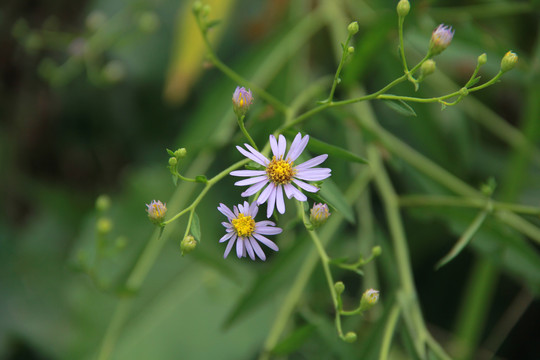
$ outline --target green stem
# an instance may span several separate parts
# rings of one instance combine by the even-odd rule
[[[405,55],[404,49],[403,28],[404,20],[405,18],[399,15],[398,20],[398,25],[399,39],[400,55],[402,59],[404,74],[409,74],[409,72]]]
[[[240,116],[242,117],[237,118],[238,122],[238,124],[245,137],[247,138],[251,145],[252,146],[258,151],[258,148],[254,141],[246,129],[244,125],[244,122],[245,116]]]
[[[348,56],[348,46],[351,39],[353,35],[350,32],[349,34],[344,45],[343,46],[343,50],[340,62],[337,69],[335,74],[334,79],[330,93],[328,97],[325,101],[331,103],[333,99],[336,87],[340,81],[339,75],[340,75],[343,66],[345,61]]]
[[[392,337],[394,333],[400,313],[400,308],[398,303],[395,303],[392,308],[388,317],[385,328],[379,356],[379,360],[384,360],[388,359],[388,356],[390,348]]]

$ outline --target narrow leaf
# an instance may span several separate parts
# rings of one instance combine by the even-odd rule
[[[175,155],[173,151],[169,149],[166,149],[167,152],[170,156],[175,157]]]
[[[413,116],[415,117],[417,116],[413,108],[405,102],[402,100],[387,100],[383,102],[391,109],[404,116],[409,117]]]
[[[469,242],[472,238],[477,232],[483,223],[486,218],[487,214],[487,210],[485,210],[479,213],[471,224],[466,230],[458,241],[446,256],[441,259],[436,265],[435,268],[438,269],[446,264],[458,255]]]
[[[198,215],[194,212],[191,226],[191,232],[196,240],[199,242],[201,242],[201,234],[200,223]]]

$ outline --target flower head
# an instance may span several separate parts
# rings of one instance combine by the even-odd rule
[[[370,289],[365,291],[361,299],[360,303],[360,307],[362,311],[366,310],[372,307],[378,302],[379,298],[379,290]]]
[[[504,72],[508,71],[514,68],[517,63],[518,59],[518,57],[514,52],[510,51],[508,51],[504,56],[502,60],[501,61],[501,71]]]
[[[328,204],[316,203],[315,203],[310,211],[310,220],[313,226],[317,227],[325,223],[331,214],[327,205]]]
[[[236,242],[236,252],[238,258],[249,256],[253,260],[255,260],[255,255],[264,261],[266,256],[258,242],[265,245],[275,251],[279,250],[276,244],[262,235],[275,235],[282,232],[281,228],[275,227],[275,223],[267,220],[258,222],[254,220],[259,208],[255,202],[250,205],[246,200],[244,203],[233,207],[232,211],[225,205],[221,203],[217,209],[227,217],[228,222],[221,222],[226,229],[226,234],[221,238],[219,242],[229,241],[224,254],[225,259]]]
[[[441,24],[433,31],[430,43],[430,52],[432,56],[440,54],[443,51],[449,46],[453,38],[454,32],[451,26],[446,26],[443,24]]]
[[[280,134],[278,140],[270,134],[270,143],[273,154],[272,161],[267,158],[248,144],[244,144],[248,151],[239,146],[236,148],[246,157],[265,167],[265,170],[240,170],[232,171],[230,175],[250,178],[236,182],[235,185],[239,186],[252,185],[240,195],[248,197],[265,188],[256,201],[259,206],[268,200],[267,217],[271,216],[276,206],[279,213],[283,214],[285,210],[283,191],[289,199],[293,197],[300,201],[306,201],[307,197],[293,185],[293,183],[304,190],[314,193],[320,190],[315,186],[302,181],[319,181],[328,178],[331,174],[331,169],[325,168],[313,168],[327,159],[327,154],[321,155],[297,165],[293,162],[301,155],[309,140],[309,135],[302,137],[299,132],[294,139],[286,156],[285,157],[286,141],[284,136]]]
[[[233,95],[232,99],[233,105],[233,109],[236,114],[239,118],[246,114],[250,106],[253,102],[253,97],[251,92],[249,89],[247,90],[243,87],[237,87]]]
[[[163,220],[165,216],[167,209],[166,204],[165,204],[160,201],[152,200],[151,204],[147,204],[146,203],[148,216],[150,220],[151,221],[156,224],[160,224]]]

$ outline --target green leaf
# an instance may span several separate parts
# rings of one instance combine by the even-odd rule
[[[307,324],[295,330],[286,338],[278,344],[272,349],[272,354],[277,355],[286,355],[291,353],[299,348],[313,333],[316,328],[313,324]]]
[[[198,215],[194,212],[191,226],[191,232],[196,240],[199,242],[201,242],[201,234],[200,223]]]
[[[468,88],[472,87],[479,82],[479,81],[481,77],[479,76],[477,77],[476,77],[470,81],[467,85]]]
[[[404,116],[409,117],[413,116],[415,117],[417,116],[415,112],[412,107],[402,100],[385,100],[384,103],[391,109]]]
[[[197,182],[204,183],[206,184],[208,181],[205,175],[199,175],[195,177],[195,179]]]
[[[322,202],[326,203],[333,208],[340,212],[345,218],[349,222],[355,224],[355,219],[352,207],[348,203],[344,195],[339,188],[332,180],[326,179],[323,184],[319,192],[315,194],[307,194],[313,197],[317,197],[323,200]]]
[[[175,155],[173,151],[169,149],[166,149],[167,153],[172,157],[175,157]]]

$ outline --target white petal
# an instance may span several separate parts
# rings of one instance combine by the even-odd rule
[[[217,209],[230,220],[231,219],[232,219],[235,217],[231,210],[225,205],[221,203],[220,202],[220,206]]]
[[[253,249],[259,258],[263,260],[263,261],[266,260],[266,256],[265,256],[264,252],[256,240],[252,237],[250,237],[249,240],[250,241],[253,248]]]
[[[277,188],[278,187],[274,186],[270,194],[269,194],[267,206],[267,218],[270,218],[274,210],[275,203],[276,201],[276,196]]]
[[[299,190],[293,186],[291,184],[291,191],[293,195],[292,196],[298,200],[301,201],[306,201],[307,199],[306,195],[305,195]],[[295,181],[295,179],[292,180]]]
[[[263,204],[267,200],[269,196],[275,188],[275,184],[271,183],[270,183],[266,189],[262,192],[257,200],[257,204],[259,205]]]
[[[276,206],[280,214],[284,214],[285,212],[285,205],[283,197],[283,193],[282,186],[280,185],[278,185],[276,191]]]
[[[250,241],[246,240],[244,244],[245,249],[246,249],[249,256],[252,260],[255,260],[255,255]]]
[[[249,185],[257,183],[261,181],[267,180],[267,176],[265,175],[261,176],[258,176],[242,180],[235,182],[234,185],[238,186],[242,186]]]
[[[286,157],[287,161],[293,161],[295,160],[290,160],[290,156],[293,152],[294,148],[295,150],[302,138],[301,133],[298,133],[291,144],[289,151]]]
[[[230,175],[234,176],[245,177],[251,177],[258,176],[266,174],[266,171],[262,170],[235,170],[230,173]]]
[[[239,258],[243,257],[244,247],[244,238],[239,237],[236,244],[236,249],[237,257]]]
[[[255,230],[256,233],[264,235],[274,235],[278,234],[282,232],[282,229],[277,227],[270,226],[262,227],[257,226]]]
[[[265,180],[259,183],[255,184],[242,193],[241,196],[246,197],[248,197],[256,193],[265,186],[268,182],[269,181]]]
[[[228,243],[224,254],[224,258],[228,258],[227,257],[231,250],[234,244],[237,239],[237,237],[235,234]]]
[[[298,171],[294,178],[296,178],[309,181],[319,181],[327,178],[332,175],[331,174],[331,170],[326,168],[314,168],[316,169],[312,169],[302,170]]]
[[[294,189],[296,188],[289,183],[285,184],[284,183],[283,187],[285,191],[285,193],[288,199],[291,199],[294,194],[293,188]]]
[[[286,144],[286,140],[284,136],[280,134],[279,136],[278,143],[278,157],[283,158],[284,154],[285,156]]]
[[[257,240],[265,245],[271,249],[275,251],[278,251],[279,249],[277,245],[273,242],[267,238],[261,235],[254,233],[253,235]]]
[[[279,158],[279,149],[278,144],[276,139],[273,135],[269,135],[269,140],[273,155],[277,158]]]
[[[244,144],[249,151],[260,159],[263,163],[262,165],[263,165],[266,167],[269,163],[270,162],[265,156],[248,144]]]
[[[257,152],[257,154],[254,154],[246,150],[245,150],[239,146],[236,146],[236,147],[241,154],[250,159],[260,164],[261,165],[265,166],[269,163],[264,161],[266,160],[265,159],[263,155]]]
[[[250,205],[248,215],[252,217],[253,220],[256,216],[258,212],[258,207],[256,202],[255,201]]]
[[[231,238],[234,234],[234,232],[230,232],[232,233],[228,233],[222,237],[219,241],[219,243],[221,243]]]
[[[267,220],[262,220],[264,221],[260,221],[256,223],[256,226],[266,227],[267,226],[275,226],[275,223],[271,221]]]
[[[297,145],[293,148],[291,146],[291,148],[287,156],[287,158],[291,161],[295,161],[300,155],[304,150],[309,140],[309,136],[305,135]]]
[[[319,188],[310,184],[308,184],[302,181],[297,179],[293,179],[293,182],[299,186],[301,188],[309,192],[316,193],[314,192],[318,192]]]
[[[295,166],[295,169],[298,170],[307,169],[318,165],[325,161],[328,157],[328,155],[327,154],[323,154],[304,162],[304,163]]]

